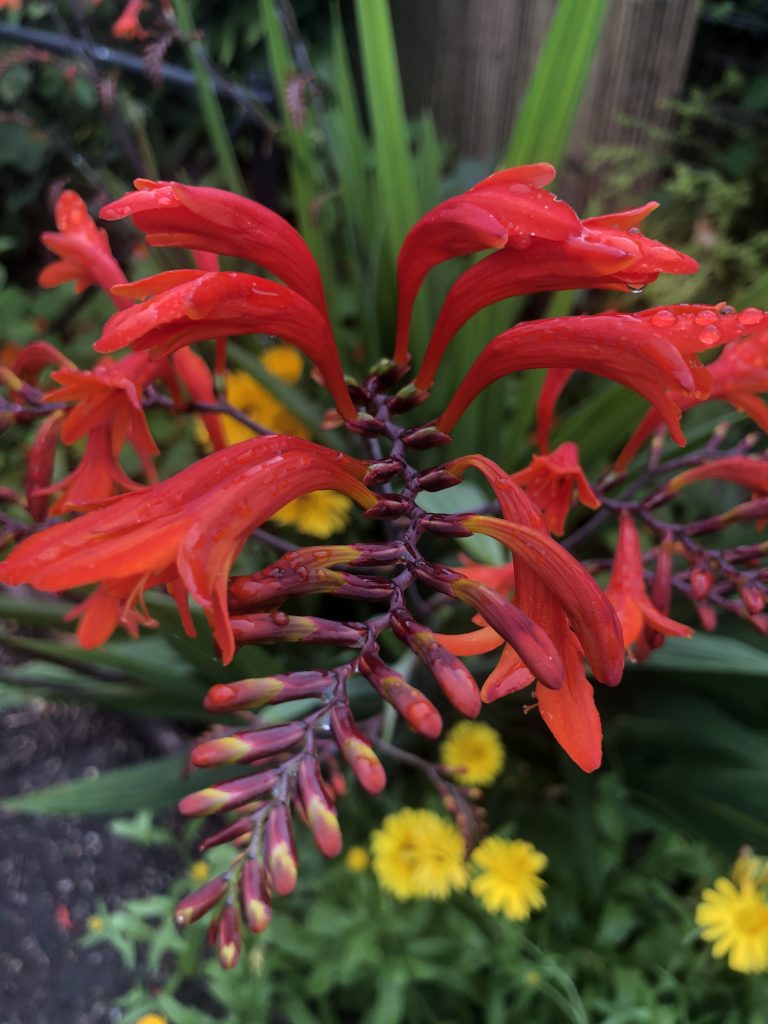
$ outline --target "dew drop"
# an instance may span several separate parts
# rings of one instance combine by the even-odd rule
[[[739,313],[737,317],[738,322],[743,326],[754,326],[761,322],[763,318],[763,314],[762,311],[756,308],[748,308]]]
[[[711,324],[702,328],[698,335],[699,341],[705,346],[710,347],[719,343],[721,339],[721,334],[717,327]]]
[[[694,323],[701,326],[714,323],[718,320],[718,314],[713,310],[703,310],[694,316]]]
[[[163,196],[158,198],[157,203],[158,201],[158,206],[167,207],[171,205],[171,198]]]
[[[640,228],[635,226],[636,227],[633,227],[629,228],[629,233],[634,235],[638,235],[642,234]]]
[[[670,310],[658,310],[650,319],[651,324],[658,327],[671,327],[677,323],[677,318]]]
[[[642,294],[645,290],[645,286],[641,286],[633,287],[629,286],[629,291],[631,294],[638,295]]]
[[[276,611],[271,614],[272,621],[278,626],[286,626],[289,621],[289,616],[284,612],[280,611]]]
[[[735,307],[728,305],[723,305],[719,311],[721,316],[730,316],[736,313]]]
[[[507,244],[508,247],[516,250],[523,250],[529,248],[531,245],[531,237],[524,235],[518,235],[510,238]]]

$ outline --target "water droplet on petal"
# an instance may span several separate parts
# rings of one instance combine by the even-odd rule
[[[702,326],[707,324],[711,324],[716,322],[718,318],[718,314],[713,310],[703,310],[695,315],[694,320],[695,323]]]
[[[677,323],[677,317],[670,310],[658,310],[650,319],[651,324],[658,327],[671,327]]]
[[[756,308],[748,308],[739,313],[737,317],[738,322],[743,326],[754,326],[761,322],[764,315],[762,311]]]
[[[524,235],[517,235],[509,238],[507,245],[507,247],[517,250],[523,250],[529,248],[531,245],[531,237]]]
[[[629,286],[629,292],[635,295],[639,295],[643,293],[645,289],[645,286],[641,286],[633,287]]]
[[[628,229],[630,234],[638,235],[642,234],[640,228],[635,226]]]
[[[710,347],[719,343],[721,339],[721,334],[717,327],[711,324],[702,328],[698,335],[698,338],[701,344]]]

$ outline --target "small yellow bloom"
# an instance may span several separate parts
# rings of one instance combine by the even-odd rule
[[[276,378],[285,383],[293,386],[299,384],[303,371],[303,358],[300,352],[293,346],[281,344],[276,344],[263,351],[259,358],[262,365],[266,371]]]
[[[471,856],[471,862],[479,872],[470,883],[471,891],[489,913],[501,914],[514,921],[527,921],[533,911],[542,909],[547,903],[543,891],[547,883],[539,876],[548,866],[548,858],[529,842],[519,839],[511,840],[492,836],[487,838],[476,847]]]
[[[309,427],[280,402],[266,387],[245,371],[231,371],[226,374],[225,397],[229,404],[263,427],[276,433],[308,439],[311,435]],[[322,490],[311,492],[292,501],[275,513],[271,520],[281,526],[290,526],[310,536],[325,539],[343,529],[347,524],[352,504],[348,497],[335,491]],[[276,378],[289,385],[297,385],[303,372],[303,357],[294,347],[277,344],[263,351],[259,358],[264,368]],[[239,443],[256,435],[249,427],[230,416],[221,416],[223,434],[227,445]],[[197,439],[203,446],[211,444],[202,418],[197,418],[195,430]]]
[[[188,872],[189,877],[194,881],[204,882],[210,877],[210,866],[203,860],[196,861],[189,867]]]
[[[505,749],[498,731],[487,724],[465,720],[459,722],[451,728],[440,747],[440,760],[443,765],[450,768],[458,781],[467,785],[488,786],[496,780],[503,769],[505,758]]]
[[[535,969],[531,969],[526,971],[523,978],[524,982],[530,987],[536,987],[541,983],[542,979],[541,973]]]
[[[768,903],[764,894],[748,874],[742,872],[738,883],[722,876],[716,879],[713,887],[704,890],[701,901],[696,908],[695,921],[702,930],[702,938],[712,944],[712,957],[723,958],[727,956],[729,969],[744,974],[768,972]]]
[[[292,526],[301,532],[317,538],[324,539],[341,530],[346,526],[352,501],[344,495],[334,491],[321,490],[308,493],[292,501],[275,513],[271,520],[281,526]]]
[[[86,925],[88,932],[93,933],[101,932],[104,928],[105,923],[103,917],[96,915],[92,915],[87,918]]]
[[[380,886],[399,900],[424,899],[445,900],[453,891],[462,890],[466,887],[468,876],[464,839],[454,824],[433,811],[422,809],[405,808],[384,818],[380,828],[372,833],[372,868]]]
[[[353,846],[348,849],[345,858],[345,866],[350,872],[359,873],[366,871],[369,867],[370,859],[368,852],[365,847],[359,846]]]
[[[152,1013],[141,1016],[136,1022],[136,1024],[168,1024],[167,1018],[159,1014],[153,1013]]]

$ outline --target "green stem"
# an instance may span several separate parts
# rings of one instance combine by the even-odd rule
[[[195,81],[202,116],[211,145],[216,155],[219,171],[228,188],[244,196],[247,192],[214,85],[208,70],[206,51],[198,35],[188,0],[173,0],[176,17],[184,37],[183,41]]]

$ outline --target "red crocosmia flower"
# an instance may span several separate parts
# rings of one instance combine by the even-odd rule
[[[768,495],[768,457],[759,455],[754,456],[736,455],[705,463],[680,473],[667,482],[665,490],[670,493],[674,493],[691,484],[702,481],[718,480],[739,485],[750,490],[754,496]]]
[[[134,182],[138,190],[103,207],[99,215],[106,220],[115,220],[130,216],[137,227],[146,234],[146,241],[153,246],[187,247],[205,252],[232,256],[251,261],[265,268],[327,316],[327,309],[319,269],[307,245],[297,231],[280,216],[257,202],[216,188],[187,186],[174,182],[157,182],[140,179]]]
[[[428,388],[451,340],[462,326],[482,308],[513,296],[543,291],[591,288],[626,290],[641,288],[655,281],[661,272],[681,274],[695,272],[698,265],[692,258],[640,234],[602,224],[609,217],[581,222],[579,235],[562,240],[549,240],[545,237],[523,238],[526,247],[508,247],[483,259],[460,276],[449,291],[441,310],[415,383],[420,388]],[[627,211],[628,215],[638,215],[641,211]]]
[[[119,458],[126,443],[130,443],[139,456],[146,474],[150,480],[156,479],[153,459],[160,453],[149,430],[140,398],[146,385],[165,371],[164,364],[149,360],[145,353],[136,353],[118,361],[103,359],[90,372],[66,368],[55,371],[50,377],[60,386],[46,393],[45,398],[52,401],[74,402],[61,423],[60,438],[65,445],[72,445],[87,436],[85,453],[77,467],[65,478],[39,491],[40,494],[63,492],[51,509],[57,514],[111,496],[117,491],[134,490],[142,486],[131,479],[120,466]]]
[[[686,360],[660,330],[630,314],[605,313],[600,315],[559,318],[522,323],[499,335],[485,348],[462,381],[436,425],[438,430],[450,432],[465,410],[487,386],[509,373],[538,367],[580,369],[617,381],[642,395],[659,410],[676,441],[683,445],[684,438],[679,426],[680,410],[666,393],[670,390],[688,394],[703,386],[708,375],[704,367],[697,363],[695,376]]]
[[[119,295],[137,297],[151,295],[146,300],[111,317],[95,347],[99,352],[113,352],[129,344],[138,350],[148,350],[153,357],[166,355],[193,342],[209,338],[258,332],[275,335],[295,345],[318,367],[340,413],[349,420],[354,420],[357,414],[346,386],[338,353],[328,321],[318,309],[292,290],[276,282],[245,273],[186,270],[165,272],[118,289]]]
[[[29,583],[41,590],[57,591],[101,582],[105,594],[122,596],[118,589],[129,580],[133,585],[129,601],[132,608],[145,589],[159,580],[170,584],[178,580],[209,617],[225,664],[234,656],[234,643],[227,608],[227,581],[232,564],[249,534],[290,500],[317,489],[339,489],[365,508],[374,505],[377,498],[361,482],[367,468],[360,461],[303,440],[278,435],[249,440],[212,454],[173,477],[136,493],[120,496],[102,508],[28,538],[15,549],[0,567],[0,583]]]
[[[109,498],[117,493],[142,489],[144,485],[132,480],[123,469],[113,450],[109,426],[99,425],[88,434],[83,455],[75,468],[62,479],[48,486],[37,488],[33,496],[40,497],[60,492],[50,509],[51,515],[60,515],[66,512],[83,509],[93,502]]]
[[[148,37],[148,33],[140,23],[140,16],[145,7],[145,0],[128,0],[128,2],[120,15],[113,24],[111,28],[111,33],[114,38],[129,40],[140,40]]]
[[[173,367],[192,400],[207,404],[213,404],[217,401],[210,369],[203,358],[188,348],[182,348],[173,353],[172,358]],[[227,447],[219,413],[204,413],[200,414],[213,447],[217,450]]]
[[[574,211],[542,188],[555,178],[555,169],[548,164],[536,164],[503,170],[485,179],[463,194],[450,198],[430,211],[414,225],[404,241],[398,261],[398,312],[394,360],[400,365],[407,363],[410,322],[414,302],[421,286],[429,271],[443,261],[491,248],[503,249],[507,246],[528,245],[533,237],[562,241],[580,232],[580,222]]]
[[[39,273],[38,282],[41,287],[51,288],[72,280],[78,293],[92,285],[96,285],[109,292],[112,287],[125,282],[125,275],[112,254],[106,232],[96,227],[82,198],[74,191],[64,190],[57,201],[54,212],[58,232],[44,232],[41,237],[44,245],[60,259],[50,264]],[[115,303],[122,309],[132,303],[126,299],[116,298]]]
[[[748,415],[763,431],[768,431],[768,406],[759,394],[768,392],[768,332],[764,329],[754,336],[728,342],[719,356],[706,367],[712,378],[712,388],[707,400],[722,400]],[[651,408],[635,430],[616,461],[616,468],[622,470],[626,468],[646,441],[663,424],[655,411]],[[698,403],[698,399],[681,397],[676,400],[683,413]]]
[[[626,512],[621,513],[619,535],[611,575],[606,592],[617,613],[621,625],[625,645],[628,650],[640,639],[646,628],[666,636],[690,637],[694,633],[692,629],[671,619],[657,608],[649,598],[645,584],[639,535],[632,516]]]
[[[126,440],[130,440],[140,455],[155,456],[160,453],[149,431],[140,397],[149,382],[164,373],[164,364],[149,359],[145,353],[135,353],[117,361],[110,359],[100,360],[93,370],[81,370],[65,368],[55,371],[50,377],[60,386],[46,393],[45,398],[52,401],[76,403],[67,413],[62,425],[61,437],[64,444],[72,444],[93,430],[96,425],[108,423],[112,429],[112,442],[116,455],[121,450]]]
[[[538,510],[506,473],[485,457],[471,456],[451,462],[448,468],[459,475],[471,465],[480,470],[488,479],[501,504],[506,521],[490,520],[483,517],[468,517],[464,522],[474,530],[496,537],[512,549],[516,584],[515,602],[525,614],[542,626],[558,648],[565,673],[562,688],[555,690],[536,683],[536,698],[543,719],[561,746],[584,771],[594,771],[602,761],[602,731],[592,688],[584,672],[583,658],[585,650],[597,677],[610,684],[618,683],[623,669],[623,651],[620,627],[609,601],[579,564],[549,538]],[[534,678],[512,649],[506,646],[498,664],[485,683],[480,696],[487,702],[529,685]]]
[[[529,496],[542,511],[547,528],[556,535],[563,535],[565,521],[571,506],[575,489],[581,503],[591,509],[599,508],[600,502],[591,487],[579,463],[578,447],[572,442],[565,442],[550,454],[535,456],[527,468],[514,474],[509,478],[524,488]]]

